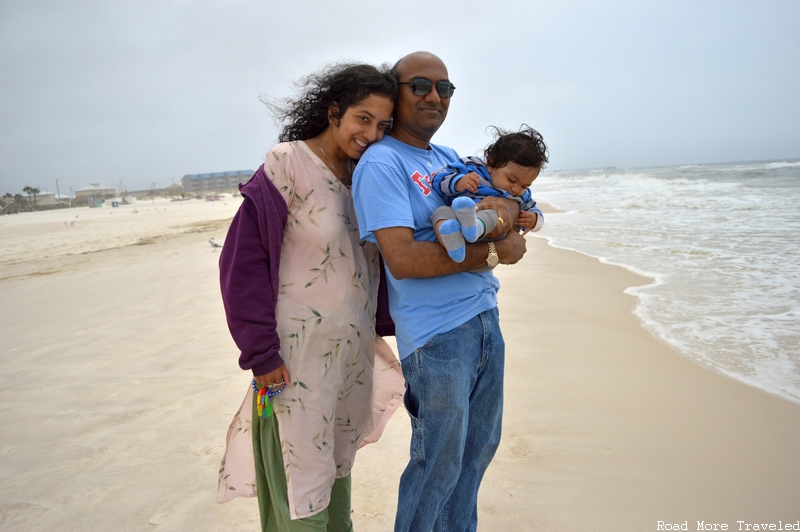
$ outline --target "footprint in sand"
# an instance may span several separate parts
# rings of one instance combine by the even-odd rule
[[[505,459],[515,460],[532,458],[537,453],[530,437],[519,435],[505,437],[497,454]]]
[[[171,515],[170,510],[164,509],[158,511],[155,515],[148,520],[149,525],[157,526],[168,523],[171,519]]]
[[[196,456],[206,456],[220,453],[224,447],[220,445],[212,447],[201,450],[195,450],[191,453]]]

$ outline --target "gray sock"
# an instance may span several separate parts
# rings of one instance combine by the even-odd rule
[[[476,207],[475,203],[471,198],[465,197],[457,197],[452,202],[452,207],[461,226],[462,233],[465,239],[470,242],[475,242],[479,237],[479,227],[476,215]]]
[[[462,262],[465,258],[466,248],[460,225],[457,220],[446,220],[439,226],[438,230],[447,251],[452,260],[456,262]]]

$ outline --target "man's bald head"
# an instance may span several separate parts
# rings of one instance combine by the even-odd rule
[[[399,59],[393,66],[390,71],[390,72],[397,81],[401,81],[401,77],[403,70],[403,65],[407,63],[413,63],[417,61],[432,62],[437,62],[446,69],[443,61],[437,55],[424,51],[418,51],[409,54]]]
[[[404,56],[392,67],[391,72],[400,85],[399,94],[394,113],[394,123],[391,135],[402,142],[423,149],[427,149],[433,136],[445,120],[451,98],[442,98],[435,85],[441,81],[449,81],[447,68],[439,57],[429,52],[419,51]],[[428,93],[418,96],[412,91],[413,81],[419,79],[430,81],[433,85]]]

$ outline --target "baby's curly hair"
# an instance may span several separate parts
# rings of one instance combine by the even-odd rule
[[[386,96],[394,102],[397,100],[398,88],[396,81],[384,68],[380,69],[367,64],[339,63],[326,66],[321,70],[303,78],[296,84],[300,94],[296,99],[288,98],[278,103],[274,103],[262,100],[273,113],[277,122],[284,124],[278,142],[284,142],[309,139],[321,134],[329,122],[329,108],[335,104],[336,108],[331,116],[337,124],[349,107],[372,95]]]
[[[548,149],[540,132],[523,123],[518,132],[511,132],[490,125],[495,131],[495,141],[484,150],[484,159],[486,164],[494,168],[502,168],[510,162],[526,167],[543,169],[548,161]]]

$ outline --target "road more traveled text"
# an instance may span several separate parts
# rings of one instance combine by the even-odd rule
[[[726,531],[730,530],[747,531],[800,531],[800,520],[793,523],[779,521],[776,523],[757,523],[738,520],[734,526],[724,523],[714,523],[703,521],[697,521],[697,531]],[[681,523],[672,523],[658,520],[656,530],[673,531],[686,531],[690,530],[688,520]]]

